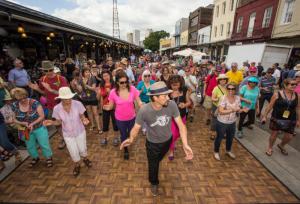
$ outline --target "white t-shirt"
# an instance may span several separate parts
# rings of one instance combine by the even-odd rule
[[[191,75],[187,76],[184,76],[185,84],[185,85],[193,91],[197,90],[195,89],[197,88],[193,85],[197,85],[197,80],[195,76]]]
[[[232,109],[236,109],[240,107],[241,107],[240,97],[239,96],[235,96],[235,100],[234,103],[230,103],[225,95],[220,100],[219,106],[223,107],[226,110]],[[226,124],[230,124],[235,123],[238,117],[235,111],[234,113],[232,113],[224,115],[218,114],[217,119],[222,123]]]
[[[276,69],[275,70],[272,76],[276,79],[276,83],[277,83],[279,79],[281,74],[280,70]]]

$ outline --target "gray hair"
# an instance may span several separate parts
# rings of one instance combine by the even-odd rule
[[[238,64],[235,62],[234,61],[231,65],[231,67],[235,66],[233,67],[238,67]]]
[[[150,71],[148,69],[144,70],[144,72],[142,74],[142,81],[144,81],[144,75],[151,75]]]

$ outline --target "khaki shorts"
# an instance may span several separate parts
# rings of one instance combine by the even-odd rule
[[[195,92],[194,92],[190,94],[190,98],[193,104],[192,106],[195,108],[198,102],[197,100],[197,96]]]
[[[205,96],[204,103],[203,102],[203,107],[206,109],[212,109],[212,100],[210,96]]]

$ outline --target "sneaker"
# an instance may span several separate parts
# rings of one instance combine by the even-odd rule
[[[116,146],[118,146],[119,142],[119,138],[117,137],[115,137],[113,141],[113,145]]]
[[[214,153],[214,158],[219,161],[220,161],[220,157],[219,153],[214,152],[216,153]]]
[[[238,131],[237,134],[238,139],[239,138],[243,138],[243,132],[242,131]]]
[[[158,189],[158,185],[151,185],[151,192],[154,197],[158,196],[159,194]]]
[[[107,138],[105,138],[101,140],[100,143],[102,145],[107,145],[108,141],[107,142]]]
[[[226,155],[230,157],[231,159],[235,159],[237,157],[231,152],[226,152]]]

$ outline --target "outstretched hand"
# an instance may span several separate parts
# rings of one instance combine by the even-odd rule
[[[124,147],[127,147],[131,145],[133,141],[129,138],[127,139],[121,143],[120,148],[120,150],[124,149]]]
[[[186,155],[185,159],[188,160],[192,160],[193,158],[193,152],[190,146],[188,145],[184,146],[183,148]]]
[[[53,121],[51,120],[44,120],[43,123],[44,126],[49,126],[53,125]]]

